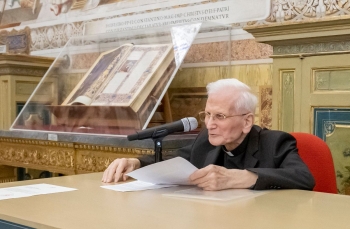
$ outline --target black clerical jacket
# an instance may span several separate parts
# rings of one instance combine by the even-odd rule
[[[254,125],[247,136],[248,140],[244,160],[243,168],[258,174],[258,179],[254,187],[255,190],[276,189],[297,189],[312,190],[315,184],[315,181],[308,168],[299,156],[296,146],[296,141],[293,136],[285,132],[273,130],[263,129],[258,126]],[[206,129],[200,132],[193,144],[182,148],[163,158],[168,158],[180,156],[188,160],[199,169],[211,164],[215,164],[220,153],[223,153],[221,146],[214,146],[209,143],[208,138],[208,132]],[[148,156],[140,157],[141,167],[154,162],[154,157]]]

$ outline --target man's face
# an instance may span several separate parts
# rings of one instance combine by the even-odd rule
[[[238,113],[234,111],[233,104],[237,96],[231,94],[233,92],[223,92],[209,95],[206,105],[205,112],[209,112],[213,116],[219,113],[226,115],[226,116],[241,115],[241,116],[227,117],[226,119],[220,120],[216,118],[211,117],[207,117],[205,123],[208,130],[209,141],[213,146],[225,145],[227,150],[232,150],[238,146],[244,139],[247,133],[247,128],[245,128],[245,120],[246,116],[242,116],[242,113]]]

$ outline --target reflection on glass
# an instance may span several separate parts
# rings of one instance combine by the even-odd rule
[[[45,131],[98,134],[127,135],[139,130],[146,128],[162,99],[190,47],[196,40],[197,34],[203,32],[226,31],[229,43],[230,27],[215,24],[197,23],[174,27],[158,28],[143,30],[126,31],[122,33],[113,33],[71,38],[54,62],[17,117],[11,128],[12,130]]]

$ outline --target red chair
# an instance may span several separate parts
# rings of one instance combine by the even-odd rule
[[[316,184],[313,190],[319,192],[334,193],[338,193],[336,183],[336,177],[334,165],[332,157],[331,152],[327,144],[320,138],[314,135],[308,133],[295,132],[291,133],[295,138],[297,142],[297,147],[299,151],[299,155],[308,167],[314,177]]]

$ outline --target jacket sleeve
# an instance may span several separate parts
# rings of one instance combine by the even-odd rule
[[[262,155],[258,162],[267,166],[259,166],[259,168],[248,168],[246,169],[253,172],[258,175],[258,179],[254,187],[255,190],[274,189],[295,189],[312,190],[315,184],[314,179],[306,164],[302,160],[299,155],[296,145],[296,140],[290,134],[279,131],[272,131],[268,135],[269,140],[262,136],[261,137],[259,145],[259,150],[268,155]],[[267,158],[270,158],[272,164],[268,165]],[[273,160],[271,160],[272,156]]]

